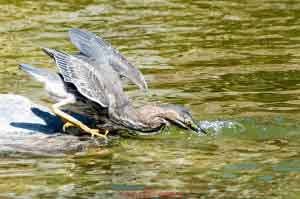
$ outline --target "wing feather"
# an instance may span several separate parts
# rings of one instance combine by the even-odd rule
[[[102,78],[101,80],[101,75],[97,74],[97,71],[86,62],[74,56],[52,49],[44,48],[43,50],[49,55],[54,58],[61,74],[66,82],[73,83],[81,94],[91,100],[99,104],[103,107],[108,107],[109,103],[108,98],[105,91],[105,85]]]
[[[94,34],[90,32],[77,29],[71,29],[69,32],[70,38],[73,44],[80,50],[81,54],[83,54],[94,59],[99,63],[108,63],[115,71],[119,73],[119,75],[127,77],[129,79],[143,90],[147,90],[148,86],[141,72],[134,66],[123,56],[115,49],[111,45],[107,43],[101,38]]]

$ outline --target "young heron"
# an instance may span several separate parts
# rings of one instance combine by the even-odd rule
[[[83,131],[92,135],[107,138],[107,132],[115,130],[127,130],[134,131],[138,134],[148,135],[157,133],[161,129],[166,126],[172,124],[185,129],[190,129],[198,133],[201,132],[206,132],[198,126],[191,114],[186,108],[178,105],[148,105],[135,109],[128,97],[124,92],[122,84],[121,77],[125,77],[129,79],[143,90],[147,90],[147,85],[143,76],[140,71],[126,60],[121,54],[102,39],[92,33],[77,29],[71,29],[69,32],[72,43],[81,51],[76,55],[72,55],[52,49],[44,48],[43,50],[54,59],[58,68],[58,73],[47,70],[33,67],[27,64],[20,64],[21,69],[27,72],[45,85],[45,89],[48,93],[56,102],[52,107],[53,112],[60,117],[66,122],[62,129],[72,126],[78,127]],[[100,129],[104,132],[100,133],[99,129],[92,129],[70,115],[59,109],[63,106],[75,103],[82,103],[87,109],[87,114],[94,113],[93,117],[97,117],[97,121],[101,121]]]

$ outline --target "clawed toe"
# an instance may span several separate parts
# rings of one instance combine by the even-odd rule
[[[66,122],[63,126],[62,128],[65,133],[66,131],[66,129],[70,127],[74,127],[76,126],[72,123],[68,122]]]
[[[90,133],[92,137],[92,138],[97,137],[101,137],[105,139],[106,141],[108,139],[107,134],[106,132],[104,135],[99,133],[99,129],[89,129],[89,132],[87,133]]]

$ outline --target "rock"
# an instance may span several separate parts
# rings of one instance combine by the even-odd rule
[[[28,99],[22,96],[7,94],[0,94],[0,153],[9,152],[22,152],[45,153],[57,154],[58,153],[64,153],[72,151],[82,151],[90,147],[95,146],[96,143],[91,139],[87,139],[82,137],[64,134],[60,132],[63,124],[61,120],[49,111],[49,109],[43,106],[35,104]],[[83,119],[87,119],[82,116]]]

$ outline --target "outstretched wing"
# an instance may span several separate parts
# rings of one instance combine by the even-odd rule
[[[147,84],[142,74],[136,67],[129,63],[127,59],[126,59],[115,49],[101,38],[90,32],[77,29],[71,29],[69,32],[70,38],[72,43],[79,49],[81,53],[96,60],[100,64],[107,63],[117,72],[122,76],[124,76],[131,80],[131,81],[137,85],[143,90],[147,90]]]
[[[94,67],[92,67],[86,62],[73,56],[52,49],[44,48],[43,50],[49,55],[54,58],[59,69],[60,74],[63,76],[64,81],[68,82],[73,83],[81,94],[91,100],[99,104],[104,107],[108,107],[109,101],[106,91],[105,85],[102,76],[98,74]]]

